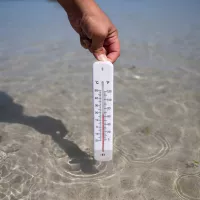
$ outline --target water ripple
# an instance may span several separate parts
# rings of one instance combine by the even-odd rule
[[[177,194],[180,198],[194,200],[200,200],[200,189],[199,191],[200,185],[200,174],[195,174],[197,175],[183,175],[179,177],[178,178],[175,183],[175,189],[177,193]]]
[[[129,132],[117,137],[116,140],[115,144],[115,148],[118,150],[122,157],[123,157],[129,162],[148,163],[152,163],[160,159],[166,155],[170,149],[170,146],[166,139],[159,134],[158,132],[154,133],[150,133],[147,127],[146,132],[139,131],[133,132]]]

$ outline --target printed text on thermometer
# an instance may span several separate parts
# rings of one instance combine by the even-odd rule
[[[96,133],[95,131],[96,138],[96,142],[101,142],[102,152],[104,152],[104,145],[105,141],[110,141],[110,136],[111,132],[109,126],[111,126],[110,119],[111,121],[111,115],[110,110],[111,112],[111,107],[109,106],[109,102],[112,102],[112,98],[110,98],[112,91],[113,90],[105,90],[105,84],[107,85],[111,82],[109,81],[95,81],[95,84],[98,85],[100,84],[101,85],[100,89],[95,89],[95,121],[97,122],[96,125]]]

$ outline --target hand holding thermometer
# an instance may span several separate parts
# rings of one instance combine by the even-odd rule
[[[93,101],[94,123],[94,156],[95,160],[102,161],[107,161],[112,160],[113,154],[113,83],[114,77],[113,75],[114,67],[112,63],[108,61],[98,61],[93,64]]]

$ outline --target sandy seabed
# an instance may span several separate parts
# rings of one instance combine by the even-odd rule
[[[92,59],[90,54],[68,53],[59,53],[59,44],[46,56],[46,50],[51,47],[38,51],[34,49],[1,61],[0,74],[0,199],[5,200],[100,200],[176,200],[183,199],[200,200],[200,89],[200,72],[180,67],[172,70],[167,70],[134,66],[134,63],[125,64],[118,62],[115,65],[114,90],[114,158],[112,162],[103,163],[93,160],[92,86]]]

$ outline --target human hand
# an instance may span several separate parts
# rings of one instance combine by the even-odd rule
[[[108,60],[114,63],[120,55],[120,44],[118,36],[118,32],[116,28],[111,21],[106,15],[98,6],[93,0],[57,0],[61,5],[67,12],[69,21],[74,30],[79,34],[80,38],[80,42],[82,46],[90,51],[94,55],[97,60],[101,60],[103,61]]]

